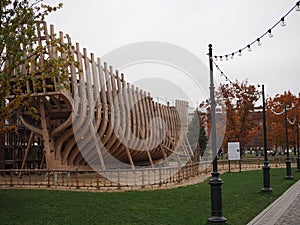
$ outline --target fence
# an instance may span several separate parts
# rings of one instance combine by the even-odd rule
[[[219,160],[218,163],[218,170],[222,172],[233,172],[245,170],[253,170],[262,168],[264,162],[264,158],[262,157],[257,157],[253,158],[244,158],[240,160],[233,161],[225,160]],[[269,157],[268,162],[271,167],[276,168],[284,167],[286,164],[285,162],[286,158],[282,156],[278,156],[274,157]],[[291,158],[292,166],[296,166],[296,158]]]
[[[200,179],[210,176],[211,168],[211,162],[201,162],[178,167],[179,166],[169,167],[163,167],[143,169],[127,170],[107,170],[103,171],[81,170],[56,170],[34,169],[20,169],[0,170],[0,188],[40,188],[59,189],[100,191],[119,190],[131,190],[147,188],[149,189],[172,187],[179,185],[184,185],[193,181],[199,182]],[[263,164],[263,158],[246,158],[239,161],[218,160],[218,168],[219,172],[230,172],[248,170],[257,170],[261,168]],[[270,167],[285,167],[285,158],[281,157],[272,157],[269,161]],[[292,158],[292,166],[295,166],[296,160]]]

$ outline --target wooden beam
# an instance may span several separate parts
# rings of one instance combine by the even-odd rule
[[[35,132],[31,131],[30,136],[28,141],[27,146],[25,150],[25,153],[22,161],[21,168],[19,169],[24,169],[26,162],[29,151],[32,144],[33,139],[34,135],[34,133]]]

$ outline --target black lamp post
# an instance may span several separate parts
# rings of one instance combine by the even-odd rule
[[[262,169],[263,169],[263,183],[264,185],[262,189],[263,192],[268,192],[272,191],[272,188],[270,186],[270,168],[268,164],[267,144],[267,135],[266,118],[265,101],[264,85],[262,85],[262,91],[263,109],[263,123],[264,141],[264,165]]]
[[[221,185],[224,183],[220,178],[218,170],[217,160],[216,137],[216,130],[215,111],[216,105],[214,93],[213,70],[212,47],[211,43],[210,45],[209,43],[209,57],[210,79],[210,94],[211,116],[212,125],[211,130],[211,142],[213,162],[213,169],[212,174],[211,172],[212,177],[209,182],[209,183],[211,187],[211,216],[208,220],[209,222],[218,223],[224,223],[228,220],[223,216],[222,207],[222,198]]]
[[[296,116],[296,137],[297,153],[297,170],[295,171],[300,172],[300,157],[299,142],[299,126],[298,113]]]
[[[293,176],[291,174],[291,161],[289,155],[289,151],[288,134],[288,124],[287,109],[286,104],[284,109],[285,111],[285,118],[286,134],[286,147],[287,151],[286,164],[286,177],[284,178],[289,179],[293,179]]]

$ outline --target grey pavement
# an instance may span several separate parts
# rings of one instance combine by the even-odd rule
[[[257,216],[253,220],[248,223],[248,225],[300,225],[300,179],[292,186],[281,196],[264,210]]]

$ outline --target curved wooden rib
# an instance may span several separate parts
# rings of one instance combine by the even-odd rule
[[[77,104],[74,104],[73,128],[73,132],[76,132],[76,136],[79,138],[84,138],[84,134],[85,134],[88,128],[85,126],[87,117],[86,116],[87,112],[86,103],[87,102],[86,95],[86,90],[85,86],[83,70],[82,61],[82,56],[79,51],[79,45],[77,42],[76,47],[76,52],[77,60],[79,63],[79,78],[80,76],[78,87],[75,91],[75,93],[74,102]],[[77,144],[77,142],[76,137],[73,137],[71,141],[68,142],[66,146],[64,151],[62,153],[62,162],[65,164],[72,165],[76,164],[73,162],[77,155],[74,157],[75,154],[79,154],[79,150],[75,151],[71,151]],[[70,158],[69,154],[71,154]]]
[[[116,71],[116,77],[115,75],[116,83],[116,91],[117,97],[116,95],[114,99],[115,101],[114,103],[116,107],[116,112],[118,117],[118,121],[116,123],[117,126],[115,131],[116,133],[115,135],[117,139],[114,142],[110,152],[117,158],[123,162],[129,162],[131,166],[133,166],[133,162],[128,158],[125,156],[127,155],[126,148],[126,143],[122,143],[122,138],[123,140],[125,136],[126,120],[126,110],[124,106],[124,98],[125,96],[121,81],[119,75],[118,71]],[[126,160],[128,159],[129,161]]]
[[[38,128],[33,126],[34,125],[31,125],[25,121],[22,115],[19,116],[19,117],[23,125],[29,130],[33,131],[35,133],[40,135],[41,137],[42,135],[42,130]]]

